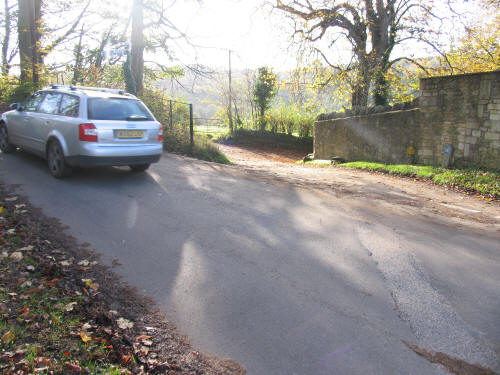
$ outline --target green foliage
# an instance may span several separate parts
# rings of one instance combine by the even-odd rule
[[[172,131],[166,131],[164,137],[164,149],[167,151],[177,153],[194,157],[198,159],[223,164],[232,164],[229,160],[217,147],[209,138],[201,134],[195,134],[193,147],[190,143],[189,133],[177,128]]]
[[[227,158],[207,136],[202,134],[195,134],[194,141],[194,145],[191,146],[189,128],[189,105],[173,101],[172,104],[172,122],[170,122],[170,105],[169,98],[159,91],[150,89],[145,89],[141,98],[148,107],[153,113],[158,121],[163,124],[164,132],[164,150],[191,156],[199,159],[224,164],[231,164]]]
[[[497,172],[487,171],[476,169],[445,169],[440,167],[428,166],[406,165],[389,165],[378,163],[359,161],[340,164],[343,167],[383,172],[398,175],[432,180],[435,184],[457,187],[464,190],[476,192],[486,196],[496,198],[500,197],[500,174]]]
[[[7,110],[8,108],[8,104],[22,101],[31,94],[40,88],[43,83],[35,84],[31,81],[28,80],[22,83],[19,78],[11,75],[6,76],[0,76],[0,106],[2,111]],[[44,76],[41,77],[42,82],[44,82],[48,79]]]
[[[456,186],[464,188],[468,190],[475,191],[487,196],[496,197],[500,197],[500,173],[488,172],[476,169],[466,169],[464,170],[446,170],[441,173],[433,177],[434,182],[444,185]]]
[[[287,105],[281,102],[279,106],[276,106],[271,109],[266,116],[266,122],[269,126],[272,133],[285,133],[289,135],[297,135],[300,137],[307,137],[311,136],[316,115],[314,112],[295,103]]]
[[[283,149],[295,150],[307,153],[311,153],[313,149],[313,141],[312,137],[296,137],[298,136],[270,132],[266,131],[260,131],[241,129],[236,129],[233,133],[218,137],[215,141],[219,143],[243,145],[248,145],[256,147],[276,148]]]
[[[272,68],[266,67],[262,67],[258,69],[258,77],[253,90],[254,101],[257,108],[259,112],[260,118],[260,125],[262,131],[265,127],[265,120],[264,116],[277,92],[277,88],[276,84],[277,78],[275,74],[273,73]]]

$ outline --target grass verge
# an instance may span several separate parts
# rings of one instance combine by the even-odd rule
[[[177,153],[194,157],[198,159],[223,164],[231,164],[231,163],[224,153],[220,151],[217,147],[207,136],[200,134],[194,134],[194,146],[191,146],[190,142],[189,135],[181,131],[170,131],[165,133],[164,138],[164,149],[167,151]]]
[[[358,162],[352,162],[337,164],[342,167],[381,172],[395,175],[411,177],[429,180],[436,184],[441,185],[471,193],[477,193],[487,198],[500,199],[500,174],[497,172],[474,169],[447,169],[439,167],[429,166],[407,165],[405,164],[395,165],[360,161]]]
[[[57,221],[47,218],[21,197],[13,194],[12,189],[0,184],[0,374],[168,374],[245,375],[245,370],[232,360],[219,360],[195,351],[183,336],[179,335],[171,324],[166,321],[161,313],[153,308],[150,300],[140,295],[117,278],[110,268],[99,264],[93,254],[85,248],[91,244],[79,244],[73,239],[63,233],[63,228]],[[118,259],[112,262],[119,266]]]

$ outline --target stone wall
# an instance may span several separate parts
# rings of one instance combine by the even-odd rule
[[[337,157],[352,161],[374,161],[388,163],[412,162],[412,153],[408,154],[408,148],[417,146],[413,140],[419,136],[415,132],[418,128],[418,109],[389,112],[364,116],[357,116],[332,120],[320,121],[316,122],[314,128],[314,155],[316,159],[326,159]]]
[[[314,153],[316,159],[327,159],[333,157],[341,157],[348,160],[362,160],[392,163],[405,163],[411,161],[416,163],[437,165],[442,164],[445,146],[451,146],[453,150],[452,164],[459,166],[473,166],[500,169],[500,71],[421,79],[420,86],[419,109],[400,111],[337,119],[318,120],[315,124],[314,135]]]

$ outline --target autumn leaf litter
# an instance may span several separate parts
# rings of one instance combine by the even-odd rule
[[[32,207],[27,200],[15,193],[13,189],[0,183],[0,373],[11,374],[66,374],[70,373],[95,374],[246,374],[245,370],[234,361],[217,359],[203,354],[193,349],[186,338],[178,333],[151,301],[123,282],[108,268],[98,263],[96,256],[87,249],[88,244],[78,244],[76,240],[64,233],[60,224],[55,220],[46,218],[40,211]]]

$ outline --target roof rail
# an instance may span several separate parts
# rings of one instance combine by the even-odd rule
[[[95,91],[111,93],[128,96],[132,97],[136,97],[135,96],[131,94],[126,92],[125,90],[117,89],[102,88],[96,87],[90,87],[82,86],[68,85],[52,84],[51,87],[52,89],[65,88],[69,89],[72,91],[80,90]]]

